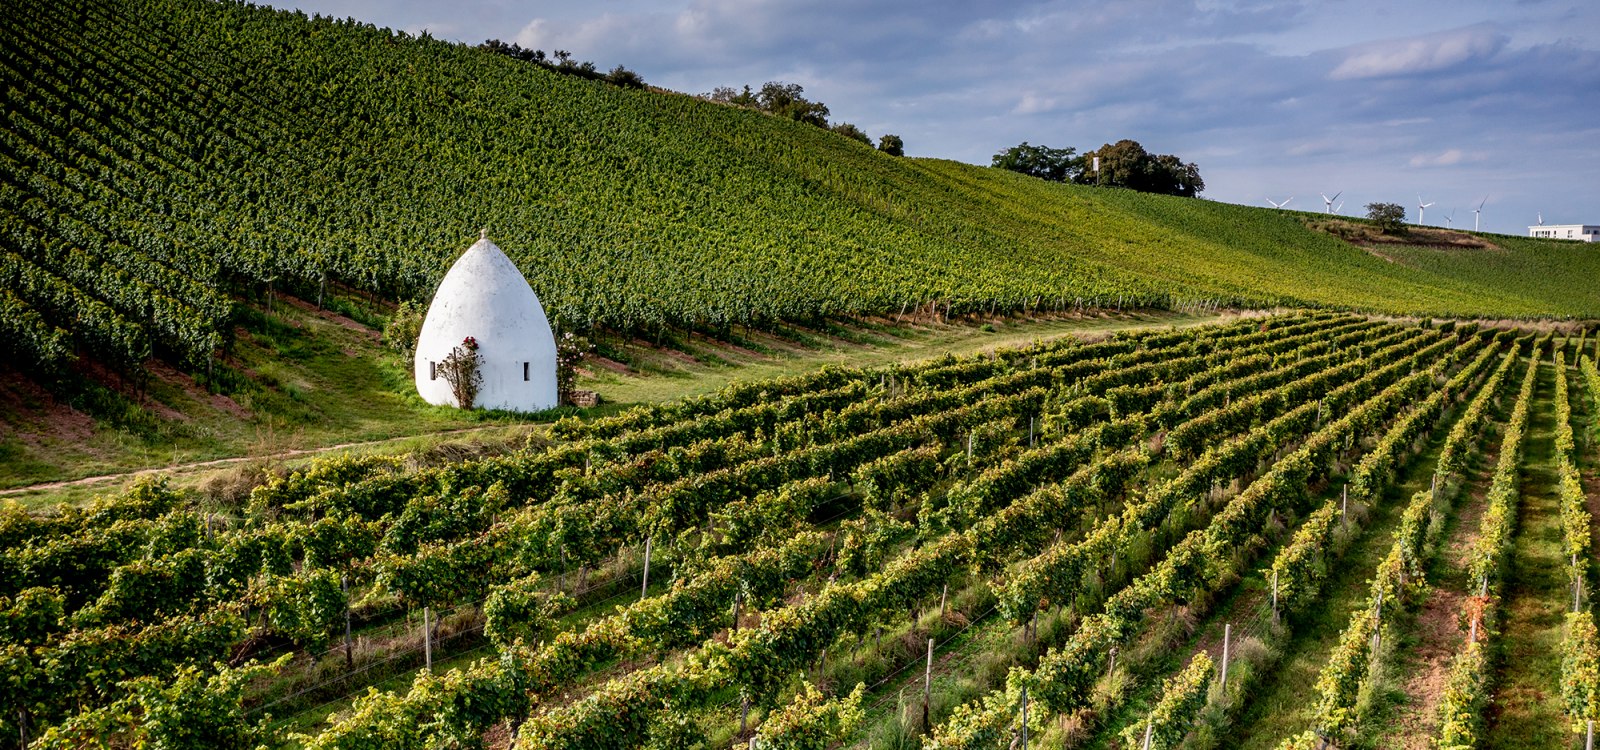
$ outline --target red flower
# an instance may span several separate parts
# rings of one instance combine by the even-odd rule
[[[463,340],[463,346],[472,351],[476,351],[479,347],[475,337],[469,336]]]

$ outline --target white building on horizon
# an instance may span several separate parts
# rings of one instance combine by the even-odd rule
[[[540,411],[558,406],[557,351],[552,329],[537,297],[519,269],[487,236],[486,231],[452,266],[440,284],[430,304],[416,346],[414,378],[417,391],[428,403],[527,412]],[[482,381],[472,405],[459,405],[441,364],[469,336],[477,342]]]
[[[1537,225],[1529,226],[1529,237],[1573,240],[1591,242],[1600,242],[1600,225],[1583,225]]]

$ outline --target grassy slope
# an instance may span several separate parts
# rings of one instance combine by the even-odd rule
[[[1385,252],[1406,265],[1432,271],[1481,288],[1493,289],[1502,295],[1527,299],[1542,297],[1553,303],[1552,312],[1563,315],[1590,316],[1594,314],[1596,295],[1600,293],[1593,276],[1571,273],[1600,257],[1600,249],[1589,243],[1540,241],[1528,238],[1486,235],[1489,240],[1503,249],[1486,251],[1454,250],[1420,247],[1388,248]]]
[[[326,315],[281,302],[271,314],[250,307],[231,363],[240,375],[229,385],[230,396],[213,395],[187,376],[167,367],[152,368],[144,394],[109,377],[69,397],[56,398],[23,377],[7,378],[0,390],[4,405],[0,415],[0,487],[66,479],[239,456],[264,456],[297,449],[508,422],[507,417],[467,413],[425,404],[410,388],[409,371],[377,345],[376,332],[342,316]]]
[[[115,406],[96,411],[127,416],[90,419],[90,404],[57,401],[21,376],[0,382],[0,488],[237,457],[262,464],[285,452],[462,430],[477,431],[461,440],[516,441],[530,429],[529,422],[553,419],[465,412],[424,404],[411,389],[409,368],[377,343],[375,332],[345,317],[318,313],[296,304],[279,304],[269,316],[254,308],[236,354],[239,370],[250,374],[232,398],[208,395],[185,376],[166,368],[150,380],[146,400],[136,403],[99,386],[95,392]],[[608,402],[600,412],[708,393],[735,382],[791,375],[830,365],[870,367],[1017,346],[1044,339],[1142,328],[1197,325],[1218,320],[1214,315],[1133,313],[1035,320],[834,326],[827,330],[787,327],[781,337],[749,331],[732,337],[737,346],[696,336],[690,341],[668,338],[662,348],[640,342],[612,343],[606,349],[631,365],[624,373],[591,364],[579,386],[599,391]],[[19,498],[28,505],[80,501],[126,482],[120,481],[31,492]],[[237,464],[188,471],[176,481],[191,486],[239,469]],[[421,438],[350,449],[400,451],[428,447],[440,438]]]

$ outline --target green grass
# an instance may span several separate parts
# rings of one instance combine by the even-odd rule
[[[1487,746],[1497,748],[1559,748],[1570,742],[1560,698],[1561,663],[1560,646],[1564,630],[1564,615],[1570,605],[1570,590],[1566,581],[1555,467],[1554,428],[1554,373],[1548,363],[1540,369],[1522,466],[1518,524],[1506,582],[1503,615],[1496,644],[1498,670],[1484,738]]]
[[[0,412],[0,421],[13,437],[5,442],[7,460],[0,462],[0,487],[13,487],[238,457],[266,458],[289,451],[478,427],[507,426],[524,420],[496,414],[471,413],[425,404],[412,390],[409,366],[376,344],[372,330],[355,330],[308,311],[281,304],[270,314],[251,309],[244,317],[229,378],[219,380],[225,392],[216,395],[192,377],[164,367],[154,368],[142,395],[124,386],[83,384],[74,395],[52,396],[20,377],[0,387],[11,406]]]

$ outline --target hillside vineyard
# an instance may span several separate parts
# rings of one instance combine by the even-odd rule
[[[14,0],[0,19],[0,75],[5,82],[6,120],[0,127],[0,326],[11,354],[48,372],[82,356],[128,368],[154,355],[193,369],[213,367],[229,345],[240,300],[287,292],[308,299],[361,292],[396,301],[433,290],[457,248],[482,226],[490,226],[560,326],[649,334],[671,326],[709,329],[862,314],[1020,312],[1082,308],[1309,305],[1372,311],[1470,316],[1570,316],[1600,314],[1600,256],[1556,243],[1506,239],[1488,254],[1399,249],[1382,258],[1307,228],[1291,213],[1045,182],[953,162],[892,157],[828,131],[670,92],[628,90],[557,75],[501,55],[355,23],[206,0]]]
[[[1330,314],[1295,314],[1180,331],[1121,334],[1096,343],[1061,342],[889,370],[831,369],[585,422],[562,421],[551,448],[415,471],[393,458],[331,458],[257,488],[238,515],[196,511],[158,481],[86,507],[36,517],[13,507],[0,516],[0,648],[10,677],[0,729],[34,738],[32,747],[76,747],[85,737],[152,740],[197,724],[213,728],[227,747],[263,740],[317,748],[474,746],[485,739],[522,748],[631,748],[756,737],[758,747],[793,747],[804,736],[856,743],[909,722],[925,748],[994,748],[1020,738],[1024,703],[1035,743],[1065,722],[1173,747],[1195,728],[1199,710],[1220,699],[1225,733],[1272,674],[1245,655],[1178,640],[1181,660],[1162,659],[1175,616],[1204,628],[1227,615],[1232,638],[1288,639],[1320,617],[1351,620],[1307,700],[1318,709],[1282,746],[1305,747],[1361,731],[1360,684],[1379,645],[1408,625],[1398,617],[1429,572],[1428,519],[1487,502],[1472,569],[1489,597],[1452,673],[1473,674],[1440,710],[1442,736],[1478,731],[1495,679],[1479,649],[1498,632],[1499,562],[1518,529],[1504,525],[1529,454],[1519,449],[1539,373],[1557,369],[1564,477],[1580,473],[1569,426],[1573,409],[1596,414],[1593,342],[1452,326],[1425,328]],[[1390,553],[1369,571],[1373,598],[1349,611],[1328,609],[1326,583],[1390,504],[1405,507]],[[974,699],[935,707],[920,727],[923,677],[950,679],[923,661],[969,660],[986,648],[1007,664]],[[432,663],[407,686],[366,692],[376,665]],[[1499,463],[1486,498],[1469,491],[1469,468],[1497,442]],[[1600,672],[1572,667],[1549,690],[1600,695]],[[319,724],[286,725],[281,720],[346,695],[354,701]],[[1580,489],[1566,485],[1562,524],[1586,535]],[[1571,543],[1575,587],[1592,585],[1591,546]],[[1110,710],[1165,680],[1161,701],[1144,711]],[[1564,649],[1595,659],[1594,629],[1577,625]],[[1514,398],[1499,438],[1489,436],[1504,394]],[[1400,493],[1408,477],[1432,477],[1428,491]],[[168,716],[166,723],[128,723],[124,716]],[[1586,593],[1564,601],[1588,618]],[[1574,722],[1595,709],[1572,699]]]

